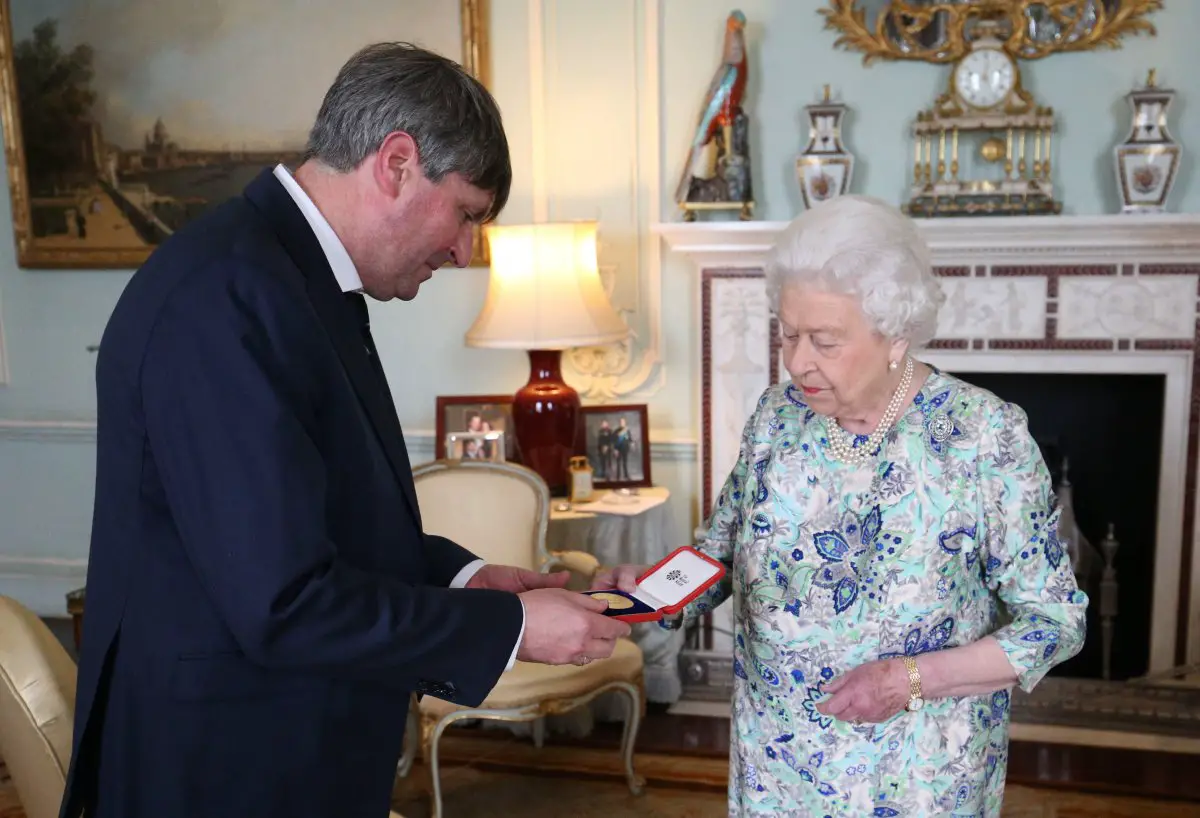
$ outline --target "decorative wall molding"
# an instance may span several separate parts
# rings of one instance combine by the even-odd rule
[[[67,617],[66,594],[86,585],[87,559],[62,559],[8,555],[0,555],[0,594],[15,599],[41,617]]]
[[[87,559],[54,558],[6,555],[0,555],[0,577],[15,579],[27,578],[32,579],[48,578],[78,580],[86,575]]]
[[[49,443],[94,443],[96,439],[96,422],[88,420],[48,420],[0,419],[0,441],[13,440]]]
[[[531,171],[532,206],[532,218],[535,223],[549,221],[548,169],[546,100],[547,95],[545,70],[546,42],[543,12],[543,0],[529,0],[529,41],[528,45],[529,67],[532,166]]]
[[[652,462],[674,462],[695,463],[698,456],[698,441],[687,436],[668,430],[660,436],[652,434],[650,440]],[[415,430],[411,432],[405,432],[405,439],[410,458],[414,464],[434,459],[436,433],[428,430]]]
[[[660,142],[661,72],[660,40],[662,0],[588,7],[590,12],[571,18],[571,8],[543,0],[529,0],[530,67],[533,218],[538,221],[566,218],[599,218],[600,264],[614,306],[630,325],[633,334],[624,342],[599,348],[577,348],[563,354],[567,378],[590,403],[628,402],[645,399],[657,392],[665,382],[660,247],[650,228],[660,218],[661,180]],[[563,80],[577,75],[560,67],[576,55],[556,50],[576,40],[558,35],[560,25],[585,26],[597,8],[607,15],[622,15],[621,25],[598,27],[604,31],[625,31],[614,58],[625,70],[632,65],[634,92],[610,96],[584,95],[602,119],[612,109],[613,121],[628,123],[628,139],[611,140],[606,148],[588,142],[595,117],[577,116],[582,105],[577,80]]]
[[[42,443],[96,443],[96,421],[22,420],[0,419],[0,441],[32,441]],[[696,440],[668,429],[662,436],[651,436],[651,458],[658,462],[695,462],[699,445]],[[436,432],[430,430],[418,429],[404,434],[410,457],[414,463],[432,460],[434,456]],[[3,571],[3,558],[0,556],[0,571]]]
[[[993,264],[1027,262],[1036,257],[1041,261],[1083,262],[1087,261],[1161,263],[1195,260],[1200,254],[1200,214],[1115,215],[947,218],[915,220],[940,265],[986,261]],[[661,236],[671,251],[689,258],[700,269],[723,268],[760,268],[773,242],[788,223],[776,221],[660,223],[651,228]]]

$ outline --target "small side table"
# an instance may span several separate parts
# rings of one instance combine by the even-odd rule
[[[591,553],[605,566],[624,564],[648,565],[659,561],[684,542],[677,533],[668,502],[671,493],[664,487],[639,488],[634,496],[623,497],[612,492],[599,492],[594,501],[572,505],[569,511],[559,509],[560,499],[553,500],[551,518],[547,536],[547,547],[551,550],[574,549]],[[631,636],[644,652],[647,699],[653,702],[674,703],[681,697],[682,688],[678,659],[685,637],[684,630],[665,630],[656,622],[634,624]]]

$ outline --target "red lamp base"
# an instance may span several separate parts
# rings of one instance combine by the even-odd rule
[[[569,484],[569,462],[575,451],[581,414],[581,402],[577,391],[563,381],[561,373],[561,350],[532,350],[528,352],[530,362],[529,381],[515,393],[512,408],[514,431],[522,463],[540,475],[548,485],[553,496],[565,494]]]

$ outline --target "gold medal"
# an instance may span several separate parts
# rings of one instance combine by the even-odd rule
[[[634,606],[633,601],[627,597],[620,594],[608,592],[595,593],[590,595],[594,598],[606,601],[611,609],[626,609]]]

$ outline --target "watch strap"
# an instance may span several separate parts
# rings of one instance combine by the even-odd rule
[[[902,660],[906,668],[908,675],[910,687],[910,700],[923,698],[922,694],[921,679],[920,673],[915,658],[910,656],[902,656]]]

